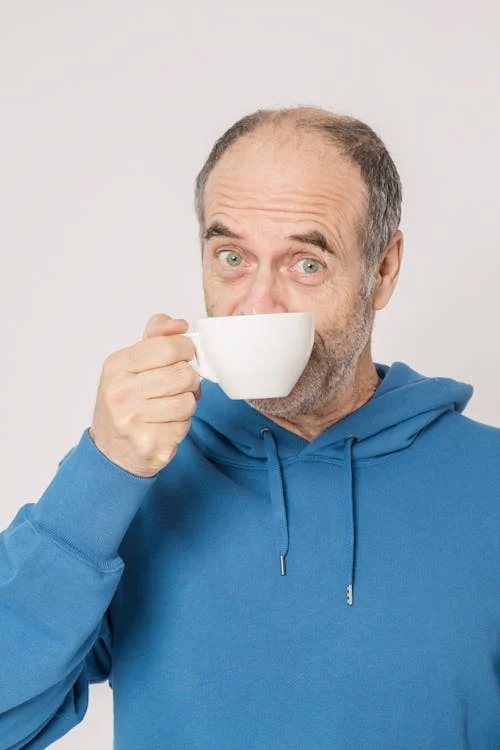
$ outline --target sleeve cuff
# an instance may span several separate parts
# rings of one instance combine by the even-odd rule
[[[31,507],[30,516],[35,523],[94,561],[100,562],[117,558],[119,546],[129,526],[148,493],[156,481],[158,474],[148,479],[132,474],[108,459],[95,445],[87,427],[78,443],[66,454],[59,464],[58,471],[38,502]]]

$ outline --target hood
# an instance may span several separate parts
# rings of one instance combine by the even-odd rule
[[[312,441],[308,441],[281,427],[243,401],[229,399],[217,384],[203,380],[203,394],[192,421],[191,436],[204,452],[222,462],[255,465],[255,461],[266,462],[269,475],[269,486],[281,575],[286,575],[286,555],[288,551],[288,530],[281,464],[286,459],[295,456],[321,455],[343,461],[345,476],[345,506],[347,517],[348,538],[346,542],[346,600],[349,605],[353,604],[354,551],[355,545],[353,475],[357,461],[386,455],[403,449],[412,443],[421,431],[449,411],[462,412],[473,394],[472,386],[448,378],[423,376],[402,362],[395,362],[391,366],[375,363],[377,371],[383,379],[377,390],[365,404],[324,431]]]

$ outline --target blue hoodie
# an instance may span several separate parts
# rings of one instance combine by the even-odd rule
[[[216,385],[205,382],[192,427],[173,461],[153,478],[139,478],[110,462],[95,446],[87,431],[60,463],[56,475],[38,502],[24,505],[0,538],[0,750],[45,748],[83,719],[87,707],[89,683],[108,680],[113,690],[115,750],[397,750],[498,750],[500,743],[500,430],[471,420],[461,413],[472,395],[472,387],[447,378],[426,378],[400,362],[376,367],[385,380],[367,403],[309,442],[280,427],[242,401],[230,401]]]

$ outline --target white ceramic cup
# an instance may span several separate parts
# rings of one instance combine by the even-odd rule
[[[184,334],[194,342],[196,357],[190,363],[202,377],[219,384],[223,391],[232,399],[251,399],[285,397],[291,392],[309,360],[314,341],[314,314],[309,312],[284,313],[209,317],[196,320],[191,331]]]

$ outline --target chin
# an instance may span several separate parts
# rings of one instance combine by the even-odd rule
[[[288,396],[284,397],[259,399],[248,399],[247,403],[255,409],[265,415],[290,419],[309,413],[319,406],[319,402],[317,393],[305,392],[299,381]]]

